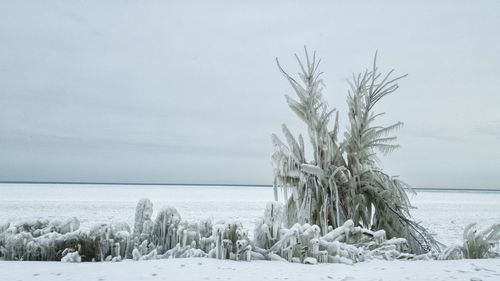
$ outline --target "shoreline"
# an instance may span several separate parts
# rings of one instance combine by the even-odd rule
[[[273,185],[253,184],[245,184],[223,183],[206,183],[202,184],[198,183],[174,183],[128,182],[112,182],[70,181],[0,181],[0,185],[7,184],[16,184],[23,185],[21,184],[38,185],[96,185],[119,186],[163,186],[167,187],[174,186],[185,186],[200,187],[204,186],[211,187],[248,187],[269,188]],[[412,189],[418,192],[486,192],[490,193],[500,192],[500,189],[484,188],[465,188],[421,187],[414,187]]]

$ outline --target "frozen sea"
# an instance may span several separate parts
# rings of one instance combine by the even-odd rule
[[[47,281],[71,280],[75,281],[104,280],[138,281],[163,280],[285,280],[289,281],[320,280],[344,281],[349,280],[383,280],[387,281],[406,280],[472,280],[493,281],[500,280],[500,259],[441,261],[392,261],[374,260],[353,265],[335,264],[321,264],[314,266],[299,264],[263,261],[241,262],[226,260],[192,258],[136,262],[129,260],[118,263],[109,262],[72,264],[57,262],[30,262],[0,261],[0,280]],[[222,186],[165,186],[26,184],[0,184],[0,223],[5,221],[18,222],[37,218],[52,219],[61,219],[74,216],[79,218],[83,226],[99,223],[126,221],[132,226],[136,202],[141,198],[151,198],[156,211],[165,206],[175,206],[184,218],[190,220],[209,218],[216,220],[240,219],[246,228],[252,231],[256,218],[262,216],[267,201],[273,199],[272,188],[266,187]],[[478,221],[481,227],[500,222],[500,192],[420,192],[410,200],[418,208],[413,211],[415,217],[437,234],[439,241],[448,244],[459,242],[464,225]]]
[[[124,221],[133,226],[134,211],[137,201],[142,198],[149,198],[153,201],[155,212],[166,206],[174,206],[185,220],[195,220],[210,218],[214,220],[237,219],[252,233],[255,220],[263,214],[266,202],[273,199],[272,187],[230,186],[169,186],[135,185],[53,184],[0,184],[0,222],[17,222],[40,218],[49,219],[60,219],[74,216],[78,218],[84,227],[91,224]],[[415,218],[437,235],[438,240],[446,244],[458,243],[461,239],[463,228],[469,223],[478,222],[480,227],[500,222],[500,192],[421,191],[415,196],[411,196],[411,202],[416,208],[412,213]]]

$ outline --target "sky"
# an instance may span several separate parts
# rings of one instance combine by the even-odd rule
[[[0,181],[55,181],[272,184],[273,178],[270,156],[272,152],[271,133],[281,133],[281,123],[286,123],[295,134],[307,134],[306,128],[287,106],[283,95],[295,95],[276,67],[276,56],[289,73],[294,74],[299,70],[292,54],[302,53],[304,44],[322,58],[321,68],[326,86],[323,93],[325,100],[340,112],[342,131],[348,127],[346,112],[347,80],[352,74],[370,67],[376,49],[380,69],[408,75],[400,84],[399,91],[382,101],[376,110],[387,113],[380,121],[382,125],[402,121],[406,124],[398,133],[400,149],[380,160],[384,170],[417,187],[500,188],[500,95],[497,82],[500,75],[500,1],[358,1],[48,1],[0,1]]]

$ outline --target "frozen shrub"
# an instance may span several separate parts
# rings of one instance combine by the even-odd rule
[[[33,240],[31,233],[27,232],[22,232],[20,233],[16,233],[12,235],[7,236],[5,247],[7,251],[6,259],[10,260],[26,260],[27,255],[28,251],[28,243]]]
[[[130,233],[124,230],[114,233],[115,249],[119,249],[115,252],[114,256],[119,256],[123,258],[127,258],[129,256],[129,252],[131,247]]]
[[[265,210],[264,217],[256,222],[254,233],[254,242],[256,247],[267,249],[274,245],[274,244],[279,238],[280,230],[284,224],[283,220],[284,216],[283,205],[280,203],[275,201],[273,202],[268,202]]]
[[[420,255],[411,254],[408,239],[392,237],[388,240],[385,230],[374,231],[355,224],[353,220],[346,220],[341,226],[334,228],[330,226],[324,234],[318,225],[306,223],[301,224],[297,223],[288,228],[285,227],[284,210],[280,203],[272,202],[267,204],[264,214],[256,226],[254,240],[250,239],[247,232],[239,221],[231,220],[218,222],[214,224],[209,220],[193,223],[182,220],[176,209],[171,207],[163,208],[158,214],[152,230],[149,235],[151,239],[145,239],[134,245],[131,238],[130,228],[126,223],[106,224],[96,224],[88,229],[84,228],[68,232],[78,225],[78,220],[49,221],[39,220],[14,224],[5,224],[0,235],[0,258],[8,260],[28,260],[77,262],[82,261],[120,261],[124,259],[145,260],[171,258],[204,257],[242,261],[259,260],[270,260],[312,264],[319,263],[339,263],[350,264],[373,259],[393,260],[398,259],[408,260],[482,258],[498,256],[498,247],[500,228],[498,224],[478,232],[474,224],[464,230],[464,245],[451,247],[439,254],[432,252]],[[151,216],[147,214],[153,212],[146,200],[142,200],[141,206],[146,207],[146,216],[138,216],[142,221],[143,228],[140,235],[144,238],[146,222],[152,222]]]
[[[132,256],[133,260],[138,261],[140,259],[141,255],[138,249],[136,247],[132,252]]]
[[[199,230],[200,239],[198,247],[203,251],[207,253],[211,250],[213,245],[214,241],[212,234],[213,225],[211,220],[207,219],[206,219],[199,222],[199,226],[200,232]]]
[[[187,246],[196,247],[200,244],[200,227],[199,223],[190,223],[187,221],[181,221],[177,230],[177,235],[178,241],[183,247]]]
[[[414,259],[415,255],[408,253],[409,247],[406,239],[400,238],[386,239],[385,231],[381,230],[375,232],[355,225],[352,220],[345,221],[343,225],[337,228],[329,228],[329,232],[321,236],[321,230],[319,226],[306,223],[302,224],[295,224],[289,228],[280,227],[277,234],[271,244],[269,237],[273,237],[269,230],[274,221],[273,216],[279,217],[279,205],[268,204],[264,216],[256,226],[254,243],[255,247],[252,248],[251,257],[257,259],[279,260],[292,262],[313,263],[322,262],[351,264],[362,261],[373,259],[384,259],[388,260],[401,259]],[[278,212],[271,212],[271,210],[278,210]]]
[[[206,239],[203,239],[203,244],[207,244],[207,240],[212,242],[212,248],[208,254],[211,257],[219,259],[235,259],[238,251],[237,245],[239,240],[239,244],[241,247],[240,251],[244,248],[249,249],[242,246],[243,244],[250,245],[250,241],[248,238],[247,232],[243,229],[241,222],[233,220],[231,220],[224,222],[219,222],[213,225],[212,236]]]
[[[444,249],[440,254],[439,252],[438,259],[441,260],[457,260],[462,259],[464,258],[462,246],[457,245],[453,245]]]
[[[153,236],[152,242],[158,247],[160,255],[161,254],[174,247],[179,241],[179,237],[183,235],[182,230],[180,234],[178,231],[179,223],[181,220],[181,216],[175,208],[171,207],[166,207],[161,210],[158,214],[154,225]]]
[[[68,252],[63,252],[64,256],[61,258],[61,262],[81,262],[81,258],[78,252],[79,251],[74,252],[66,251]]]
[[[285,96],[290,109],[307,125],[313,158],[310,162],[306,158],[304,139],[300,133],[296,138],[285,125],[281,126],[286,142],[281,141],[276,135],[272,135],[274,150],[272,157],[275,178],[274,183],[275,200],[278,201],[278,187],[282,190],[288,228],[296,223],[303,224],[307,223],[319,226],[323,234],[327,232],[330,226],[336,228],[351,219],[355,225],[368,229],[385,230],[387,237],[405,237],[410,248],[414,253],[428,252],[432,247],[438,249],[439,245],[427,231],[411,218],[409,211],[411,206],[406,193],[409,188],[404,182],[383,172],[378,163],[377,153],[388,154],[399,146],[393,142],[397,139],[390,134],[402,126],[401,121],[387,126],[376,125],[377,117],[383,114],[375,111],[377,104],[385,97],[398,89],[398,81],[405,76],[391,77],[393,70],[384,75],[380,73],[376,64],[376,55],[372,69],[354,75],[349,82],[350,87],[347,97],[349,125],[343,141],[339,139],[339,116],[337,110],[329,108],[323,97],[323,82],[319,68],[320,61],[316,57],[315,52],[311,57],[306,49],[304,63],[296,56],[301,70],[297,80],[286,73],[278,62],[278,67],[295,92],[296,98]]]
[[[499,245],[500,239],[500,224],[495,224],[482,230],[477,229],[476,223],[474,223],[469,225],[465,228],[463,237],[464,239],[463,252],[465,258],[476,259],[485,258],[496,257],[500,256],[500,253],[493,251],[494,247]]]
[[[153,229],[153,223],[151,219],[153,212],[153,206],[152,202],[148,199],[142,199],[137,203],[135,215],[134,233],[134,237],[139,243],[150,238],[151,233]]]
[[[153,250],[149,253],[140,257],[139,260],[153,260],[157,258],[157,250],[155,249]]]

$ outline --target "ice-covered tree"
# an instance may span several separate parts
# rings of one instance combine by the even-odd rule
[[[285,72],[277,59],[278,67],[293,89],[297,98],[286,96],[286,100],[290,108],[306,124],[312,149],[313,160],[308,161],[305,156],[305,147],[302,135],[295,137],[284,124],[282,128],[286,143],[273,134],[274,152],[272,156],[275,176],[275,199],[278,200],[278,188],[281,188],[286,206],[288,224],[299,223],[315,224],[321,227],[322,233],[326,233],[329,227],[337,228],[350,219],[360,226],[375,229],[384,229],[389,237],[405,237],[414,253],[425,252],[438,245],[427,230],[411,219],[409,211],[411,206],[406,193],[411,189],[405,183],[383,172],[378,165],[377,153],[388,154],[399,146],[393,142],[397,139],[390,134],[402,126],[401,121],[385,127],[374,123],[382,113],[377,113],[375,109],[380,100],[398,89],[398,81],[405,76],[392,77],[393,70],[384,75],[378,71],[375,58],[372,68],[359,74],[355,74],[349,82],[350,88],[348,95],[349,125],[343,140],[339,140],[339,118],[337,110],[329,108],[323,97],[323,81],[319,69],[320,61],[316,57],[316,52],[311,55],[305,49],[305,62],[295,55],[301,70],[298,75],[300,80],[295,79]]]

